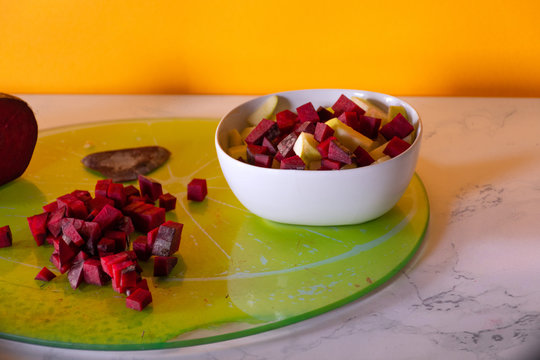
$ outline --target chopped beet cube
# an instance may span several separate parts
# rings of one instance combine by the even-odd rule
[[[262,146],[266,148],[267,148],[267,153],[273,155],[275,155],[277,152],[277,148],[275,144],[271,141],[265,137],[264,139],[263,137]]]
[[[35,240],[37,245],[40,246],[44,243],[47,233],[47,220],[49,215],[48,211],[40,214],[34,215],[27,218],[30,230]]]
[[[129,236],[129,235],[135,231],[135,229],[132,221],[130,217],[126,216],[124,216],[119,220],[115,226],[115,230],[116,229],[125,233]]]
[[[112,277],[113,273],[112,267],[114,264],[136,259],[136,255],[129,251],[125,251],[119,253],[110,255],[103,257],[102,256],[100,260],[102,267],[103,271],[108,275]]]
[[[312,103],[308,102],[296,108],[298,116],[298,120],[301,122],[307,122],[305,121],[314,122],[319,122],[320,120],[319,116]]]
[[[5,225],[7,226],[0,227],[0,248],[8,247],[12,246],[12,234],[9,225]]]
[[[45,212],[47,212],[51,213],[57,209],[58,209],[58,204],[56,200],[52,202],[48,204],[47,204],[42,207]]]
[[[392,158],[397,156],[406,150],[410,147],[410,144],[396,136],[394,136],[387,144],[384,150],[383,151],[384,154],[388,155]]]
[[[76,256],[72,259],[72,263],[75,264],[79,262],[83,261],[89,258],[90,256],[84,251],[79,251]]]
[[[74,243],[77,247],[81,247],[85,242],[81,235],[80,234],[75,227],[75,225],[71,223],[69,223],[65,226],[61,228],[63,233],[62,238],[65,240],[67,244]]]
[[[58,208],[52,212],[50,214],[47,221],[47,228],[50,233],[55,237],[59,236],[60,233],[62,229],[61,222],[64,217],[66,212],[66,207],[61,207],[63,208]]]
[[[83,238],[86,242],[85,249],[92,255],[97,255],[97,245],[102,235],[101,228],[99,224],[95,222],[84,222],[81,228],[80,233]]]
[[[112,183],[112,179],[101,179],[96,182],[95,189],[95,197],[107,197],[108,188],[111,183]]]
[[[142,175],[138,175],[138,180],[139,184],[140,192],[142,196],[148,196],[153,202],[157,200],[159,196],[163,193],[161,184],[155,180],[149,178]]]
[[[176,206],[176,204],[177,198],[171,194],[167,193],[162,195],[158,198],[159,202],[159,207],[164,208],[166,212],[167,211],[174,210]]]
[[[341,122],[355,130],[355,131],[360,132],[360,122],[359,122],[357,113],[353,111],[344,111],[338,118]]]
[[[105,232],[103,236],[114,240],[116,245],[115,248],[114,252],[120,252],[125,251],[128,247],[128,234],[122,231],[118,230],[110,230]]]
[[[304,170],[305,168],[305,164],[302,160],[298,155],[294,155],[294,156],[289,157],[282,160],[280,164],[280,169],[285,169]]]
[[[88,211],[85,203],[72,194],[67,194],[57,198],[58,208],[65,207],[66,209],[66,216],[75,218],[82,219],[86,218],[88,214]]]
[[[57,241],[63,236],[61,235],[55,237],[54,235],[53,235],[49,233],[49,235],[48,233],[45,240],[48,244],[53,245],[54,245],[55,240]]]
[[[354,152],[356,164],[360,167],[366,166],[371,164],[375,161],[374,160],[368,152],[360,146],[358,146],[355,150]]]
[[[346,147],[340,144],[337,140],[334,140],[329,143],[328,152],[328,159],[340,162],[346,164],[352,164],[352,157],[351,159],[352,154]]]
[[[336,102],[332,106],[333,111],[334,109],[334,117],[337,117],[343,113],[343,112],[352,111],[356,112],[358,115],[362,115],[366,112],[355,103],[347,97],[345,95],[341,95]]]
[[[107,204],[100,211],[93,220],[99,224],[102,231],[112,228],[117,222],[123,218],[122,212],[111,205]]]
[[[63,237],[59,239],[58,244],[58,253],[59,259],[58,259],[61,265],[62,265],[70,261],[77,254],[78,250],[76,246],[71,244],[73,244],[74,243],[69,243],[64,239],[64,235]]]
[[[261,167],[270,168],[272,165],[273,161],[273,157],[272,155],[264,154],[256,154],[253,159],[253,165]]]
[[[96,197],[92,199],[88,202],[88,206],[91,211],[96,210],[101,210],[104,206],[108,204],[112,206],[116,205],[115,204],[115,201],[106,197],[100,196],[96,196]]]
[[[46,267],[43,267],[37,275],[36,274],[35,280],[47,281],[47,282],[51,280],[57,276]]]
[[[126,198],[129,198],[131,196],[140,196],[140,192],[136,187],[132,185],[129,185],[124,187],[124,191]]]
[[[134,240],[132,244],[132,247],[137,256],[137,260],[138,259],[142,261],[146,261],[150,258],[151,254],[151,249],[148,245],[147,236],[143,235],[141,235]],[[157,231],[155,231],[156,236],[157,235]],[[158,228],[154,229],[157,230]]]
[[[50,258],[50,260],[57,269],[63,274],[68,271],[71,267],[72,265],[71,261],[68,261],[64,263],[61,262],[58,254],[53,253]]]
[[[83,271],[84,265],[84,260],[80,260],[82,261],[74,262],[73,264],[69,270],[67,275],[69,283],[72,288],[73,289],[77,289],[83,281],[84,279],[84,275]]]
[[[139,274],[133,268],[133,270],[121,272],[120,277],[120,287],[126,289],[135,287],[137,283],[137,279]]]
[[[252,131],[248,135],[244,140],[247,144],[252,145],[260,145],[264,137],[268,138],[269,140],[273,140],[279,133],[279,129],[277,123],[271,120],[266,119],[262,119]]]
[[[101,286],[105,285],[109,281],[109,277],[103,270],[99,259],[91,258],[85,261],[83,267],[84,280],[86,283]]]
[[[314,134],[315,141],[316,139],[319,143],[325,140],[334,134],[334,129],[322,122],[317,122]]]
[[[330,136],[323,141],[321,142],[317,145],[317,149],[321,155],[322,158],[326,158],[328,157],[328,153],[329,145],[332,141],[337,140],[336,137],[332,136]]]
[[[108,198],[113,200],[115,204],[115,207],[120,208],[124,206],[127,202],[127,198],[125,193],[123,184],[113,182],[109,186],[107,192],[107,196]]]
[[[142,232],[147,232],[157,227],[165,222],[166,213],[165,209],[157,207],[150,205],[150,207],[136,214],[136,220],[132,218],[135,228]]]
[[[288,135],[280,142],[279,142],[277,146],[279,153],[283,158],[287,158],[294,155],[294,145],[298,137],[294,132],[293,132]]]
[[[381,118],[376,118],[363,115],[358,116],[359,126],[359,132],[367,137],[371,139],[375,139],[377,138],[381,122]]]
[[[341,168],[342,164],[341,162],[333,160],[326,158],[325,158],[321,160],[321,169],[326,170],[338,170]]]
[[[137,288],[133,293],[126,297],[126,307],[139,311],[142,311],[146,306],[152,302],[152,296],[150,291],[141,288]]]
[[[112,254],[116,253],[116,247],[117,245],[115,239],[108,238],[106,237],[102,237],[98,243],[97,246],[97,250],[100,257],[102,257],[107,256],[104,254]]]
[[[298,121],[298,117],[296,114],[289,110],[284,110],[282,111],[277,113],[276,116],[276,120],[278,127],[282,134],[283,133],[289,133],[295,126],[295,125]]]
[[[388,140],[392,139],[395,136],[402,139],[411,133],[415,129],[402,114],[399,113],[389,122],[380,128],[380,133]]]
[[[299,123],[297,127],[296,127],[294,131],[298,136],[301,132],[305,132],[310,134],[314,134],[315,132],[317,122],[308,121],[304,121],[306,122]]]
[[[170,256],[158,256],[154,257],[154,269],[153,276],[168,276],[176,264],[177,264],[178,260],[176,257]]]
[[[246,151],[247,155],[247,159],[248,163],[253,164],[255,164],[255,156],[258,155],[263,154],[267,154],[268,152],[268,148],[264,146],[260,145],[258,145],[248,144],[247,147]],[[189,194],[189,184],[188,186],[188,196]]]
[[[92,197],[89,191],[85,190],[74,190],[71,194],[78,198],[78,199],[82,201],[86,204],[88,203],[88,201],[92,199]]]
[[[187,199],[190,200],[199,201],[203,201],[207,194],[207,186],[206,179],[200,179],[196,178],[191,180],[187,187]]]
[[[320,106],[319,107],[317,110],[317,112],[319,116],[320,122],[325,122],[335,117],[334,114],[324,107]]]
[[[170,220],[159,226],[156,236],[155,240],[152,247],[152,254],[158,256],[170,256],[178,251],[181,240],[181,236],[183,228],[183,224],[172,221]]]

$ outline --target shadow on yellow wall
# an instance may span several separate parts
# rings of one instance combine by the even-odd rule
[[[376,2],[307,0],[291,1],[258,1],[252,0],[224,1],[183,1],[165,0],[153,2],[113,1],[77,1],[60,0],[49,2],[0,0],[0,91],[15,93],[189,93],[258,94],[291,89],[328,87],[364,89],[403,95],[468,96],[540,96],[540,30],[536,18],[540,5],[537,1],[455,1],[449,2],[381,0]]]

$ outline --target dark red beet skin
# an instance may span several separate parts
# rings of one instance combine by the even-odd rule
[[[22,99],[6,94],[0,93],[0,186],[13,180],[21,176],[27,168],[30,162],[37,141],[38,125],[32,110]]]
[[[12,246],[12,234],[9,226],[7,224],[6,226],[0,227],[0,248]]]

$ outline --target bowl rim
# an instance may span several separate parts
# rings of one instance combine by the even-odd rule
[[[349,175],[353,172],[364,172],[375,167],[391,166],[387,163],[395,162],[419,146],[423,133],[423,123],[419,113],[411,104],[395,96],[389,94],[372,91],[358,89],[326,88],[314,88],[310,89],[291,90],[266,94],[255,97],[249,100],[245,101],[231,109],[224,115],[221,118],[216,129],[214,138],[215,142],[216,151],[220,152],[230,160],[233,160],[237,166],[255,171],[268,172],[285,171],[288,173],[292,172],[298,174],[307,174],[301,176],[312,176],[310,174],[319,174],[316,176],[333,176],[331,174],[342,174],[345,170]],[[232,113],[252,102],[261,101],[260,99],[267,98],[275,95],[285,97],[289,94],[305,92],[310,92],[313,91],[330,91],[334,92],[338,91],[363,93],[368,95],[371,94],[378,96],[386,97],[406,105],[412,110],[417,119],[416,134],[414,141],[409,148],[399,155],[381,163],[377,163],[366,166],[348,169],[341,169],[333,171],[299,170],[295,169],[282,169],[261,167],[246,163],[230,156],[226,150],[220,144],[219,139],[224,123],[227,117]]]

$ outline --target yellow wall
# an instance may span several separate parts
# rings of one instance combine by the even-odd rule
[[[365,89],[401,95],[500,96],[540,96],[540,1],[455,1],[348,0],[344,1],[302,0],[224,0],[154,1],[0,0],[0,92],[23,93],[201,93],[257,94],[291,89],[330,87]]]

